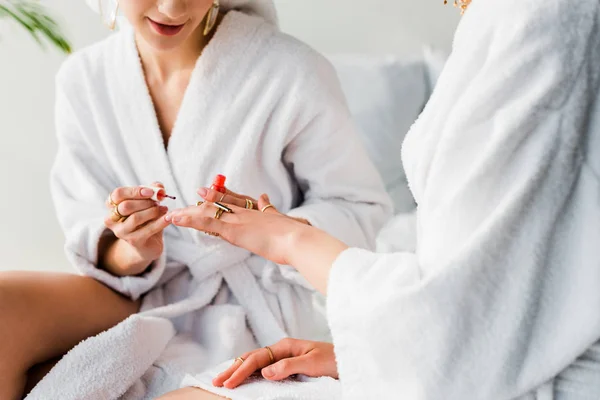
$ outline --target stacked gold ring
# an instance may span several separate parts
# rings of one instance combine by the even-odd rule
[[[252,200],[246,198],[246,204],[245,208],[248,209],[254,209],[254,204]]]

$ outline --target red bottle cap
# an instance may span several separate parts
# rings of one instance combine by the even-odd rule
[[[218,175],[214,178],[213,185],[213,186],[218,187],[225,187],[226,177],[223,175]]]

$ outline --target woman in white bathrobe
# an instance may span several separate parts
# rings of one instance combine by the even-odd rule
[[[416,251],[382,255],[350,246],[317,229],[290,222],[271,208],[262,213],[238,208],[218,221],[209,217],[208,210],[186,209],[168,215],[176,225],[219,232],[223,239],[280,263],[291,264],[326,296],[333,344],[286,340],[272,346],[274,366],[267,348],[240,355],[245,361],[235,363],[212,382],[217,386],[236,387],[256,368],[269,380],[280,380],[292,374],[339,377],[344,399],[467,400],[515,399],[600,400],[600,2],[594,0],[472,0],[456,33],[453,51],[431,99],[405,141],[402,157],[412,191],[418,204]],[[199,377],[192,384],[235,399],[241,394],[248,398],[243,385],[234,390],[212,389]],[[268,384],[260,388],[253,383],[254,390],[270,391]],[[262,235],[251,234],[262,226]]]
[[[361,147],[332,66],[314,51],[278,30],[271,1],[236,0],[120,0],[120,9],[131,25],[103,41],[75,54],[64,64],[57,77],[56,119],[59,147],[52,173],[52,190],[59,220],[66,235],[66,252],[73,265],[90,278],[68,275],[9,273],[0,276],[0,399],[20,399],[29,374],[30,386],[51,370],[29,395],[29,399],[151,399],[178,388],[185,373],[193,374],[242,352],[291,336],[324,340],[329,337],[325,316],[314,306],[315,290],[292,267],[275,264],[204,233],[172,226],[162,218],[169,207],[193,206],[202,198],[215,200],[205,190],[217,173],[225,174],[231,187],[249,195],[272,192],[274,203],[294,221],[315,225],[360,248],[374,247],[375,235],[392,209],[379,176]],[[177,199],[157,204],[141,185],[158,182]],[[105,15],[113,25],[117,3],[104,2]],[[219,194],[224,202],[238,197]],[[246,206],[255,208],[257,203],[243,199]]]

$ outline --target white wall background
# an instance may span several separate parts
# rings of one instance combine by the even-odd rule
[[[70,271],[62,250],[63,237],[55,218],[49,193],[48,174],[56,148],[53,123],[54,76],[64,57],[53,50],[42,51],[27,35],[0,18],[0,184],[3,190],[0,196],[0,270],[21,269]],[[446,50],[450,49],[453,32],[458,21],[457,11],[450,7],[444,7],[441,0],[276,0],[283,30],[296,36],[325,53],[360,53],[415,55],[426,44]],[[108,31],[85,5],[83,0],[45,0],[63,24],[76,49],[85,46],[106,36]]]

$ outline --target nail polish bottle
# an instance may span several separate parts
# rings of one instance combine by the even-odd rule
[[[225,185],[226,177],[222,175],[217,175],[214,179],[211,189],[221,193],[226,193],[226,189]]]

